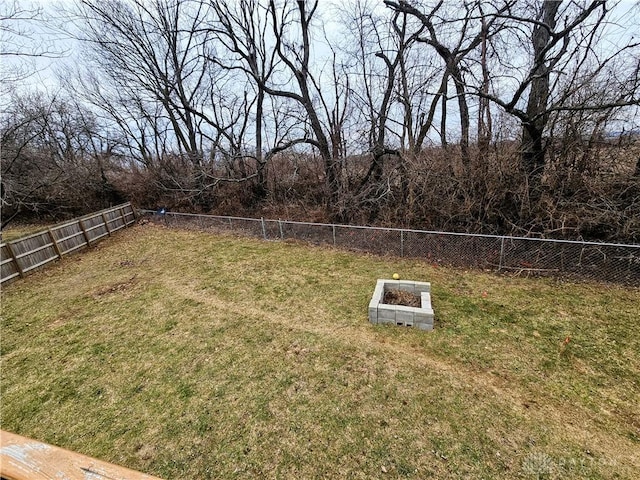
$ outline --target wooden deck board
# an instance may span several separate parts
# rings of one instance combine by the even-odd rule
[[[156,477],[148,475],[58,447],[0,430],[0,477],[4,480],[161,480]]]

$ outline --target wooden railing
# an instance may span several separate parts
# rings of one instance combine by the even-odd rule
[[[148,475],[87,456],[24,437],[8,432],[0,430],[0,479],[5,480],[51,480],[55,479],[76,480],[160,480],[159,478]]]
[[[131,203],[126,203],[121,205],[100,211],[47,229],[17,240],[0,244],[0,275],[2,283],[25,275],[34,270],[73,252],[86,247],[111,234],[135,222],[135,214]]]

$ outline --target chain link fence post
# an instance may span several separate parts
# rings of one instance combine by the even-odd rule
[[[267,236],[265,222],[264,217],[261,217],[261,224],[263,237],[266,241],[267,240]]]

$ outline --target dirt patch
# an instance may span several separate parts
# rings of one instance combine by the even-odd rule
[[[153,445],[147,444],[137,445],[136,450],[137,450],[136,455],[143,460],[149,460],[153,458],[156,454],[156,447]]]
[[[137,275],[135,275],[127,281],[117,283],[100,288],[92,293],[94,297],[100,297],[105,295],[119,292],[123,292],[128,290],[137,284]]]
[[[410,292],[404,291],[397,289],[391,289],[384,293],[383,304],[399,305],[413,307],[421,307],[421,297],[418,295]]]

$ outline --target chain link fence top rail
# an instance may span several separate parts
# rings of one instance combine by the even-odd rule
[[[270,240],[281,240],[294,239],[317,245],[325,245],[382,255],[419,258],[434,264],[483,269],[522,275],[552,276],[612,282],[640,287],[640,245],[575,241],[428,231],[405,229],[329,224],[167,212],[163,214],[150,210],[140,210],[141,214],[154,215],[167,225],[218,231],[225,230]]]

